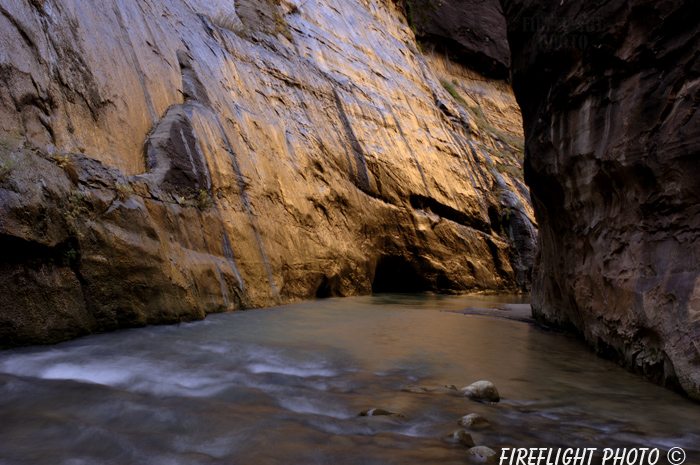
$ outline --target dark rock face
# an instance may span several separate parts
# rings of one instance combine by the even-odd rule
[[[421,55],[400,8],[392,1],[326,0],[310,3],[300,0],[181,1],[23,0],[0,5],[0,247],[11,252],[0,255],[0,348],[60,341],[91,332],[204,318],[208,313],[274,305],[319,297],[358,295],[379,291],[462,293],[482,289],[511,291],[528,287],[526,255],[535,237],[534,216],[521,173],[522,124],[511,88],[505,82],[486,78],[440,54]]]
[[[421,38],[444,48],[458,60],[492,77],[501,79],[509,76],[510,52],[506,36],[506,24],[499,0],[414,0],[406,2],[414,9],[409,13]]]
[[[580,331],[598,352],[617,360],[633,370],[670,387],[683,389],[691,398],[700,399],[700,226],[699,205],[700,99],[700,3],[693,1],[544,2],[529,0],[503,0],[513,61],[513,86],[522,109],[526,139],[525,177],[530,186],[541,235],[533,287],[532,309],[539,318]]]

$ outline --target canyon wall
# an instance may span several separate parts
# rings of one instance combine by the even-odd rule
[[[390,1],[364,0],[1,0],[0,5],[0,257],[0,347],[54,342],[97,331],[202,318],[208,313],[274,305],[306,299],[396,291],[455,292],[528,289],[535,229],[529,195],[521,177],[522,131],[519,109],[507,81],[485,77],[437,49],[420,51],[400,5]]]
[[[506,23],[500,3],[494,0],[404,0],[407,6],[407,16],[420,41],[438,49],[487,76],[502,79],[509,78],[510,52],[506,36]]]
[[[700,279],[699,209],[700,93],[700,3],[691,1],[542,2],[533,0],[503,0],[512,55],[512,83],[523,114],[526,145],[525,176],[530,187],[541,233],[533,285],[532,305],[535,315],[549,322],[577,330],[599,352],[656,381],[700,399]]]

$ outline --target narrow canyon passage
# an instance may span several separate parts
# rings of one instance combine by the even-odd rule
[[[700,164],[700,2],[693,0],[560,1],[513,0],[0,0],[0,465],[231,465],[382,465],[397,464],[602,465],[700,465],[700,387]],[[590,461],[513,459],[513,448],[594,450]],[[645,451],[647,459],[604,461],[604,450]],[[491,395],[469,399],[479,388]]]

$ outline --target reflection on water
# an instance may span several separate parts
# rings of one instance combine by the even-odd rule
[[[349,299],[332,299],[263,310],[213,316],[202,322],[134,330],[90,337],[56,346],[0,352],[0,464],[389,464],[464,463],[465,448],[444,443],[439,438],[456,429],[459,417],[474,412],[486,417],[492,426],[471,433],[477,444],[493,447],[626,447],[685,447],[690,463],[698,463],[700,406],[636,377],[590,353],[582,344],[568,336],[544,331],[524,323],[441,311],[519,302],[517,297],[460,297],[383,295]],[[483,378],[496,383],[503,399],[499,405],[480,404],[438,389],[449,383],[461,387]],[[361,410],[377,407],[404,414],[409,420],[356,416]],[[406,383],[437,390],[423,394],[400,391]]]

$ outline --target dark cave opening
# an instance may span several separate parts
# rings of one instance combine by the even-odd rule
[[[324,275],[316,290],[315,296],[317,299],[334,297],[338,295],[337,290],[337,277],[329,278]]]
[[[434,285],[421,271],[416,263],[408,261],[406,258],[398,256],[387,256],[380,259],[376,268],[372,288],[372,293],[420,293],[434,290]]]

